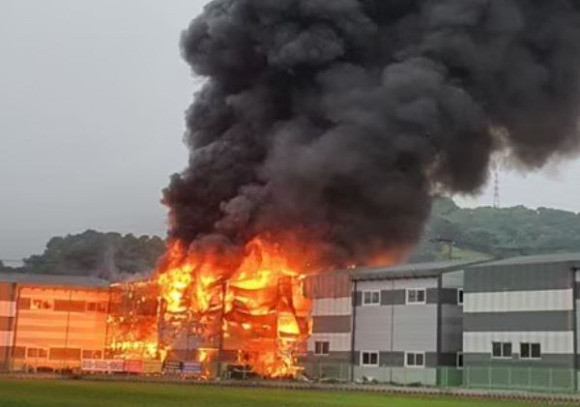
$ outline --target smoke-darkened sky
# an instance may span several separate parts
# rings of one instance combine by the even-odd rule
[[[0,0],[0,219],[0,259],[20,258],[41,250],[48,238],[55,235],[78,232],[88,228],[126,232],[165,234],[165,209],[160,204],[161,189],[167,185],[169,175],[184,168],[187,163],[187,151],[182,144],[183,113],[199,83],[192,79],[187,66],[180,58],[178,44],[180,32],[201,9],[204,0],[173,0],[169,2],[134,0],[89,2],[73,0]],[[551,206],[580,212],[580,183],[576,182],[580,171],[580,162],[576,161],[538,175],[521,176],[515,173],[501,173],[501,196],[503,205]],[[460,201],[470,204],[489,204],[493,198],[489,186],[479,198]]]

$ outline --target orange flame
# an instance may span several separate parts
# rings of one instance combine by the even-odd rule
[[[301,349],[311,332],[311,301],[305,298],[303,291],[304,272],[293,269],[288,259],[282,255],[279,247],[265,240],[257,238],[247,245],[245,255],[237,268],[225,272],[213,261],[198,254],[186,253],[180,242],[174,242],[170,245],[162,268],[157,272],[161,298],[165,301],[165,320],[185,326],[185,320],[195,320],[203,325],[202,335],[206,341],[212,342],[212,337],[218,336],[222,346],[227,350],[237,350],[256,373],[268,377],[283,377],[294,376],[300,372],[296,359],[297,351]],[[206,353],[200,351],[199,360],[204,363]]]

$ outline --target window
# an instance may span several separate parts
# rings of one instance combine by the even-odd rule
[[[379,364],[379,354],[378,352],[374,352],[364,351],[366,352],[361,352],[361,365],[364,366],[378,366]]]
[[[96,312],[97,308],[97,303],[93,302],[89,302],[88,304],[87,302],[87,312]]]
[[[96,350],[83,350],[82,353],[82,358],[85,359],[101,359],[102,357],[102,351]]]
[[[456,358],[456,367],[461,370],[464,366],[464,356],[462,352],[458,352]]]
[[[418,353],[408,352],[405,356],[405,366],[407,367],[411,367],[420,368],[425,367],[425,353]]]
[[[492,347],[492,357],[495,358],[511,358],[512,356],[512,343],[493,342]]]
[[[523,359],[541,359],[541,345],[538,343],[521,343],[520,346],[520,358]]]
[[[46,349],[32,348],[28,348],[26,354],[28,358],[47,358],[48,356],[48,352]]]
[[[457,304],[461,306],[464,304],[464,292],[463,288],[461,288],[457,290]]]
[[[372,291],[363,291],[363,293],[362,304],[366,306],[373,305],[380,305],[380,291],[376,290]]]
[[[22,297],[18,299],[18,309],[21,310],[29,310],[31,307],[31,299],[29,298]]]
[[[318,342],[319,341],[315,342],[315,355],[324,356],[329,355],[329,342],[322,342],[324,341]]]
[[[426,290],[424,289],[408,289],[407,292],[407,304],[425,304],[426,302]]]
[[[41,299],[31,299],[30,305],[30,309],[33,310],[50,310],[52,309],[52,305],[49,301]]]

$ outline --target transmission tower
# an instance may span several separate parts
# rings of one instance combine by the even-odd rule
[[[494,167],[494,191],[493,206],[496,210],[500,208],[500,193],[499,176],[499,172],[497,164]]]

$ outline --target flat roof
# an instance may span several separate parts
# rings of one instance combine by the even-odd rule
[[[52,275],[46,274],[27,273],[17,272],[0,272],[0,282],[50,286],[90,287],[93,288],[107,288],[111,284],[106,280],[89,276]]]
[[[408,278],[422,278],[437,277],[446,272],[454,271],[482,262],[481,260],[465,260],[461,261],[458,260],[454,261],[445,261],[421,263],[411,263],[395,266],[385,267],[359,268],[352,270],[352,274],[351,278],[356,281],[367,280],[401,279]]]
[[[485,263],[472,266],[473,267],[504,266],[516,265],[539,264],[555,263],[574,262],[580,262],[580,253],[561,253],[559,254],[536,255],[522,256],[486,262]]]

